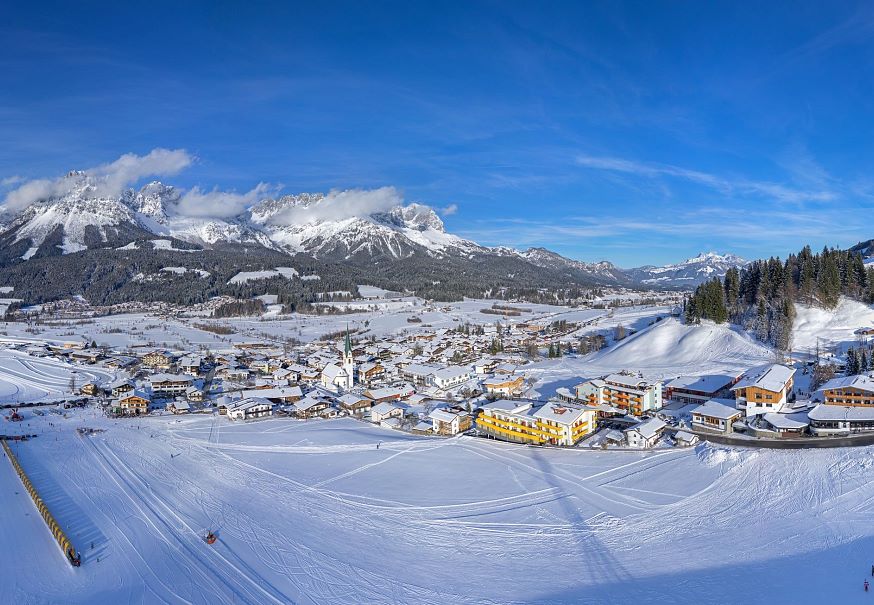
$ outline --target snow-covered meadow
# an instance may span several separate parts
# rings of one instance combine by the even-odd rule
[[[0,567],[6,597],[16,603],[551,603],[668,602],[689,603],[854,602],[862,600],[861,582],[872,564],[874,484],[868,481],[874,460],[873,449],[806,451],[801,465],[798,452],[734,450],[710,446],[640,453],[528,448],[473,438],[435,439],[401,434],[348,419],[304,422],[276,419],[237,426],[215,416],[169,417],[113,422],[78,411],[69,418],[30,416],[18,428],[42,435],[15,448],[47,502],[83,552],[83,567],[73,570],[66,563],[7,462],[0,466],[0,491],[4,512],[0,541]],[[75,426],[106,428],[104,433],[79,438]],[[219,541],[211,547],[200,538],[209,529],[218,533]]]

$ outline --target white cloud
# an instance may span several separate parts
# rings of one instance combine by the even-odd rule
[[[0,187],[8,187],[23,182],[25,178],[17,175],[13,175],[0,180]]]
[[[326,220],[341,220],[388,211],[395,207],[403,204],[403,199],[400,193],[393,187],[389,186],[371,190],[354,189],[339,191],[334,189],[326,196],[317,202],[305,207],[292,207],[276,214],[270,221],[275,224],[301,224]]]
[[[148,176],[168,176],[176,174],[191,164],[195,159],[184,150],[171,150],[156,148],[146,155],[124,154],[113,162],[85,170],[95,188],[94,196],[119,196],[125,188]],[[67,194],[75,188],[79,181],[76,177],[65,176],[53,179],[38,179],[25,182],[6,194],[2,210],[16,212],[35,202]]]
[[[240,214],[249,207],[275,190],[275,188],[265,183],[259,183],[256,187],[245,193],[228,192],[215,189],[208,191],[203,191],[199,187],[195,187],[183,194],[178,203],[177,210],[180,214],[192,217],[229,218]]]
[[[611,157],[601,157],[580,155],[576,159],[577,164],[588,168],[633,174],[649,178],[664,176],[682,179],[702,185],[718,191],[726,195],[734,194],[773,198],[781,201],[798,203],[810,201],[820,202],[833,200],[837,195],[830,190],[819,188],[815,190],[798,189],[772,182],[751,180],[744,178],[730,179],[703,172],[666,164],[652,164]]]
[[[194,158],[182,149],[172,150],[157,148],[144,156],[138,156],[132,153],[124,154],[112,163],[106,164],[85,171],[97,179],[99,194],[109,196],[119,195],[126,187],[148,176],[173,176],[192,164]]]
[[[458,205],[453,203],[445,207],[438,209],[438,213],[442,216],[450,216],[456,214],[458,210]]]
[[[33,203],[40,200],[62,195],[68,192],[70,185],[62,179],[37,179],[26,182],[17,188],[7,193],[3,206],[4,211],[16,212],[23,209]]]

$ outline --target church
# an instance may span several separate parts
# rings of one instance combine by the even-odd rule
[[[342,365],[335,363],[328,364],[323,370],[321,374],[321,383],[324,388],[334,391],[342,391],[351,389],[355,383],[355,366],[353,356],[351,340],[347,330],[344,343],[344,351],[342,361]]]

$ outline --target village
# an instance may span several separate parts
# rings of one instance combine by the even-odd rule
[[[355,340],[347,327],[328,338],[288,348],[265,341],[241,341],[225,346],[191,348],[111,347],[90,342],[6,342],[7,350],[30,357],[105,370],[112,380],[71,381],[62,400],[63,407],[94,406],[107,416],[120,419],[153,415],[214,414],[231,422],[247,422],[270,417],[306,420],[345,417],[416,435],[449,437],[462,434],[534,446],[648,449],[691,446],[703,440],[749,445],[863,435],[874,430],[874,378],[863,372],[847,374],[849,356],[859,369],[858,355],[870,355],[874,328],[860,327],[853,332],[858,346],[823,360],[802,355],[717,373],[651,377],[633,366],[616,371],[569,377],[549,395],[538,391],[537,363],[564,357],[580,359],[634,337],[637,330],[623,326],[580,332],[589,322],[516,319],[513,306],[502,305],[496,322],[460,323],[454,328],[419,327],[401,334]],[[648,321],[643,330],[662,322],[678,322],[670,306],[662,306]],[[47,403],[36,400],[5,404],[14,409]],[[22,418],[13,410],[6,420]]]

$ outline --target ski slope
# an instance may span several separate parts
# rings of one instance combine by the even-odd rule
[[[83,549],[83,566],[75,571],[66,564],[7,462],[0,465],[0,505],[4,509],[0,545],[0,572],[6,600],[16,603],[427,603],[685,603],[862,602],[861,581],[870,569],[874,530],[874,486],[868,480],[874,461],[873,449],[804,451],[805,464],[798,464],[798,452],[734,450],[700,446],[696,449],[632,452],[536,449],[472,438],[434,439],[395,433],[349,419],[304,422],[276,419],[239,426],[211,416],[112,422],[84,410],[67,420],[28,417],[30,427],[42,436],[14,447],[61,523]],[[80,439],[72,429],[77,425],[101,426],[106,432]],[[200,538],[208,529],[218,533],[218,543],[209,547]]]
[[[106,383],[112,380],[113,376],[108,370],[64,363],[53,359],[33,357],[18,351],[0,349],[0,403],[14,403],[56,399],[70,394],[70,379],[75,377],[76,385],[81,386],[88,382]]]
[[[550,398],[559,387],[572,387],[585,379],[599,377],[624,370],[639,372],[649,379],[668,379],[683,375],[697,375],[727,372],[739,372],[774,360],[773,351],[740,330],[706,321],[698,325],[687,325],[670,317],[643,328],[638,332],[600,351],[584,356],[571,356],[541,362],[525,370],[537,381],[533,395]]]
[[[874,327],[874,307],[846,298],[841,298],[837,307],[832,310],[798,304],[796,308],[796,316],[793,326],[793,349],[802,352],[815,352],[817,345],[817,338],[822,352],[828,348],[836,347],[842,352],[848,345],[855,345],[857,339],[853,331],[863,327]]]

